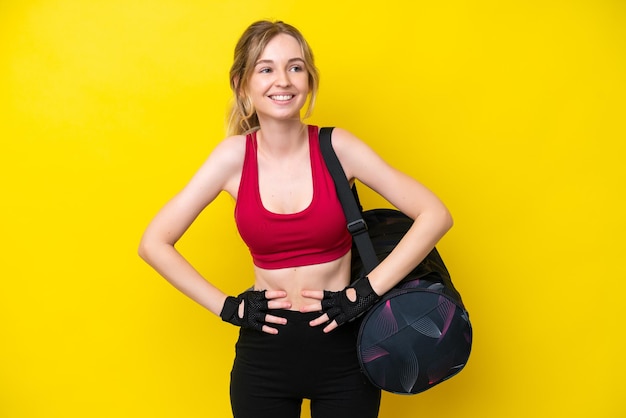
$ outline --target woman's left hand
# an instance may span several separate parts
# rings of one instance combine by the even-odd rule
[[[321,311],[322,315],[310,322],[310,326],[318,326],[330,322],[323,330],[326,334],[344,323],[352,321],[362,315],[374,305],[379,298],[372,288],[368,278],[363,276],[341,291],[313,291],[305,290],[301,292],[304,297],[320,300],[319,302],[302,307],[301,312],[310,312]]]

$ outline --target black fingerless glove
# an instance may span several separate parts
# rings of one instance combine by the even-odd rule
[[[324,291],[324,296],[322,302],[322,311],[328,315],[330,321],[335,320],[338,326],[347,322],[352,321],[362,315],[374,305],[379,298],[372,288],[368,278],[363,276],[341,291]],[[347,296],[347,291],[350,287],[356,289],[356,299],[353,303]]]
[[[260,331],[265,323],[265,319],[268,308],[268,301],[265,295],[265,291],[257,291],[249,290],[236,297],[230,296],[226,299],[220,315],[223,321],[245,328],[255,329]],[[239,307],[242,301],[244,302],[243,311],[243,318],[238,315]]]

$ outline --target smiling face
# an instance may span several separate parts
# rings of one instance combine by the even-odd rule
[[[246,92],[260,120],[267,118],[282,119],[300,119],[300,112],[305,103],[310,90],[309,81],[309,75],[306,68],[301,46],[295,38],[287,34],[279,34],[270,40],[256,62],[248,82]]]

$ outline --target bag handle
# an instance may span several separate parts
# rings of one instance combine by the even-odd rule
[[[356,185],[351,188],[338,158],[332,146],[331,135],[334,127],[322,127],[319,132],[320,148],[328,169],[334,181],[337,194],[342,206],[347,222],[347,227],[352,236],[364,266],[366,275],[374,269],[379,263],[379,261],[368,233],[368,227],[362,216]]]

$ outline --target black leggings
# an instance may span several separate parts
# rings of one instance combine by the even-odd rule
[[[232,410],[235,418],[300,418],[302,399],[311,399],[311,418],[377,418],[380,404],[380,390],[371,385],[365,376],[361,373],[356,355],[356,324],[345,324],[327,334],[322,333],[323,326],[312,327],[307,323],[320,313],[301,313],[293,311],[279,311],[274,314],[288,318],[286,326],[276,326],[279,330],[278,336],[242,328],[236,346],[236,356],[231,374],[231,385],[230,389]]]

